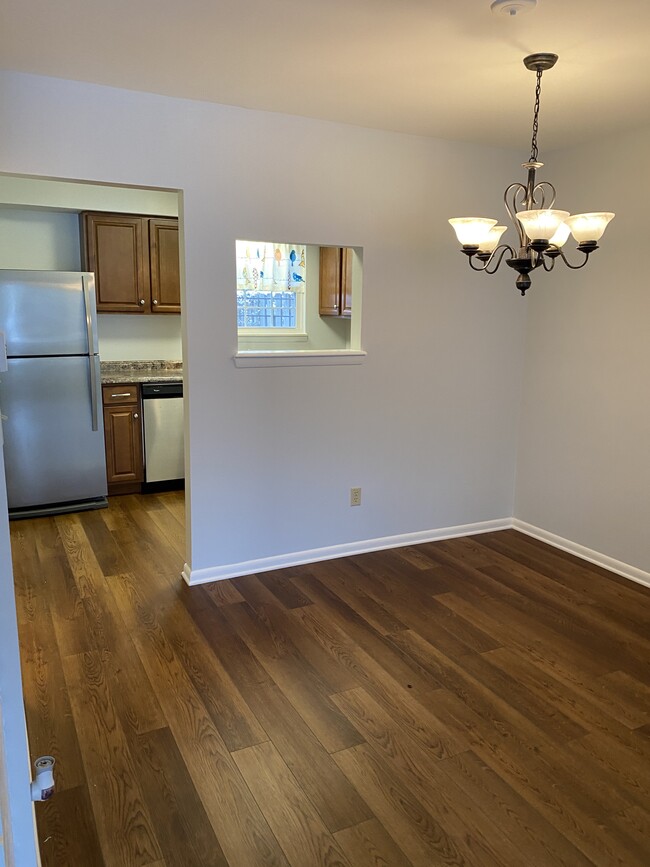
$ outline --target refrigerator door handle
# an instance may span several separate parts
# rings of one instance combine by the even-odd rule
[[[94,323],[95,309],[94,275],[90,274],[82,274],[82,282],[89,357],[89,370],[92,423],[92,431],[98,431],[98,419],[99,405],[98,392],[98,376],[97,369],[99,365],[98,350]]]
[[[88,343],[88,353],[93,355],[98,353],[94,319],[95,315],[95,304],[94,275],[90,274],[82,274],[82,281],[86,327]]]
[[[91,402],[92,431],[98,431],[98,410],[99,406],[98,393],[98,381],[97,368],[99,364],[99,360],[98,356],[88,356],[89,368],[89,378]]]

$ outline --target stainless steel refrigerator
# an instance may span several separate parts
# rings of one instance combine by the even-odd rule
[[[94,276],[90,273],[17,270],[0,270],[0,331],[4,332],[7,354],[7,370],[0,373],[0,392],[9,511],[11,517],[58,513],[105,506],[107,493],[100,370],[97,335]]]

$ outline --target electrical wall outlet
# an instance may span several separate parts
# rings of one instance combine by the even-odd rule
[[[350,506],[357,506],[361,505],[361,487],[354,487],[350,489]]]

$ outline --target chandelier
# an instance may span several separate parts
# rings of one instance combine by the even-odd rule
[[[508,227],[496,225],[497,219],[462,217],[449,220],[455,231],[463,253],[467,256],[472,270],[494,274],[508,253],[506,264],[517,272],[516,285],[523,296],[531,284],[530,273],[541,266],[546,271],[551,271],[559,257],[570,269],[576,270],[585,266],[590,256],[598,247],[598,243],[614,214],[607,212],[577,214],[572,216],[566,211],[555,209],[556,190],[549,181],[536,181],[536,171],[544,165],[538,159],[537,137],[542,73],[555,65],[558,55],[550,53],[536,53],[523,58],[526,68],[535,72],[537,77],[530,159],[521,166],[528,171],[526,185],[518,182],[509,185],[504,194],[505,208],[518,234],[519,240],[518,250],[498,242]],[[571,233],[578,250],[585,257],[575,265],[569,262],[562,248]]]

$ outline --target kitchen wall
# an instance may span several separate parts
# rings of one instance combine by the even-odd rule
[[[178,196],[175,192],[135,189],[6,176],[0,176],[0,268],[10,268],[78,271],[81,267],[81,256],[78,212],[82,210],[102,210],[171,216],[178,215]],[[101,314],[97,317],[100,353],[103,360],[182,360],[180,316],[144,316]]]
[[[650,181],[639,157],[650,149],[650,127],[556,153],[546,160],[543,177],[552,179],[558,190],[558,207],[577,212],[609,210],[617,213],[587,266],[581,271],[568,271],[559,264],[552,275],[543,275],[530,292],[526,367],[517,473],[516,517],[521,520],[584,547],[650,572],[650,406],[648,380],[650,369],[650,295],[639,259],[643,254]],[[566,254],[576,261],[581,259],[570,240]]]
[[[0,267],[9,269],[80,270],[79,218],[77,214],[72,213],[23,209],[0,206]]]
[[[185,261],[183,336],[188,403],[186,416],[191,524],[188,560],[193,574],[207,576],[273,557],[293,559],[302,552],[336,553],[347,547],[507,518],[513,511],[516,426],[520,401],[526,303],[515,292],[511,273],[489,278],[472,273],[456,245],[446,217],[469,212],[498,212],[503,189],[522,159],[518,153],[377,131],[352,126],[4,72],[0,76],[0,111],[4,119],[0,163],[4,172],[181,190]],[[306,243],[359,246],[364,253],[362,345],[368,356],[361,365],[238,369],[232,361],[237,345],[233,250],[237,238],[302,238]],[[362,486],[363,505],[349,508],[349,487]],[[84,118],[84,137],[69,136],[79,118]]]

